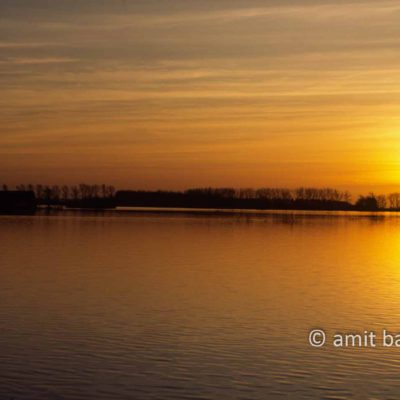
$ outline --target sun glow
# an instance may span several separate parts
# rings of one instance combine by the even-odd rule
[[[0,181],[13,185],[23,183],[46,183],[109,182],[118,187],[178,189],[196,186],[333,186],[353,191],[394,191],[400,183],[400,159],[399,112],[400,96],[397,7],[390,1],[353,5],[299,1],[293,6],[274,5],[238,7],[236,2],[220,2],[209,9],[201,2],[183,2],[179,9],[159,5],[156,9],[148,2],[108,2],[98,9],[78,0],[76,9],[63,8],[63,21],[59,23],[56,2],[34,12],[40,23],[31,23],[29,9],[7,6],[8,2],[0,2],[0,14],[3,18],[6,42],[1,43],[0,79],[2,94],[0,101]]]

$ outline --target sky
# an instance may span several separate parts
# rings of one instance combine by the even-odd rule
[[[383,193],[400,190],[400,1],[252,0],[0,0],[0,183],[76,184],[81,182],[114,184],[117,188],[154,189],[180,189],[205,186],[264,187],[332,186],[358,193],[368,191]]]

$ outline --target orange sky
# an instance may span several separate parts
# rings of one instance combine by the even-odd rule
[[[161,188],[178,189],[197,186],[333,186],[358,192],[368,191],[385,192],[400,189],[400,5],[399,1],[253,0],[173,0],[169,1],[141,0],[78,0],[74,1],[2,0],[0,4],[0,183],[111,183],[120,188]]]

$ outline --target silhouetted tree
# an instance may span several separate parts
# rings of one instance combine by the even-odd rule
[[[386,209],[387,205],[387,199],[385,195],[377,195],[376,198],[379,210],[380,209]]]
[[[41,184],[37,184],[39,185],[36,185],[36,197],[39,201],[43,200],[44,196],[44,192],[43,187]]]
[[[67,185],[63,185],[61,188],[61,196],[63,201],[65,202],[69,200],[70,193],[70,189]]]
[[[61,191],[58,185],[53,185],[51,188],[51,196],[53,203],[54,204],[58,204],[60,199]]]
[[[400,209],[400,193],[392,193],[388,195],[388,200],[390,209]]]
[[[52,195],[52,191],[50,187],[48,186],[44,186],[43,191],[43,199],[42,199],[45,205],[49,206],[51,205]]]
[[[374,211],[378,210],[378,203],[377,199],[374,194],[371,193],[367,196],[360,196],[355,205],[358,210],[369,211]]]

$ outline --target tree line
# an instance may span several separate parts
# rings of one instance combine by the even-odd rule
[[[133,191],[129,190],[116,192],[116,203],[121,206],[152,207],[177,207],[200,208],[221,208],[244,209],[291,209],[348,210],[352,208],[351,202],[351,197],[349,192],[344,192],[329,188],[317,189],[319,188],[299,188],[295,189],[279,188],[262,188],[258,189],[246,188],[237,189],[233,188],[197,188],[186,190],[182,192],[166,191]]]
[[[29,191],[34,193],[38,204],[43,205],[65,205],[78,206],[86,204],[109,201],[114,199],[116,190],[114,186],[103,184],[102,185],[82,183],[78,185],[61,185],[23,184],[18,185],[14,188],[18,191]],[[4,191],[11,190],[8,185],[3,184],[0,188]]]
[[[296,189],[278,188],[261,188],[257,189],[249,188],[241,188],[237,189],[233,188],[205,188],[187,189],[184,193],[188,195],[192,195],[218,197],[228,198],[247,199],[284,200],[309,200],[332,201],[340,201],[351,202],[351,194],[347,191],[341,191],[330,188],[317,188],[301,187]]]
[[[102,185],[81,183],[77,185],[62,185],[20,184],[14,188],[19,191],[30,191],[35,193],[37,203],[43,205],[58,205],[90,207],[98,207],[118,205],[124,206],[189,207],[256,208],[264,209],[273,208],[282,209],[289,208],[307,209],[358,210],[400,210],[400,193],[395,192],[388,195],[376,195],[372,193],[365,196],[360,196],[353,204],[350,192],[329,188],[300,187],[295,189],[281,188],[261,188],[257,189],[249,188],[195,188],[182,191],[151,191],[125,190],[117,192],[114,186],[103,184]],[[0,189],[4,191],[11,190],[7,185],[3,184]]]
[[[116,192],[117,199],[116,203],[123,206],[180,207],[217,208],[279,209],[340,210],[366,210],[370,211],[381,210],[400,210],[400,193],[392,193],[387,196],[383,195],[375,195],[371,193],[366,196],[361,196],[353,203],[351,194],[347,191],[342,191],[332,188],[323,188],[301,187],[296,189],[280,188],[261,188],[257,189],[247,188],[201,188],[189,189],[182,192],[166,191],[135,191],[129,190]]]
[[[365,209],[390,210],[400,210],[400,193],[395,192],[388,195],[376,195],[372,193],[366,196],[360,196],[355,204],[356,208]]]

